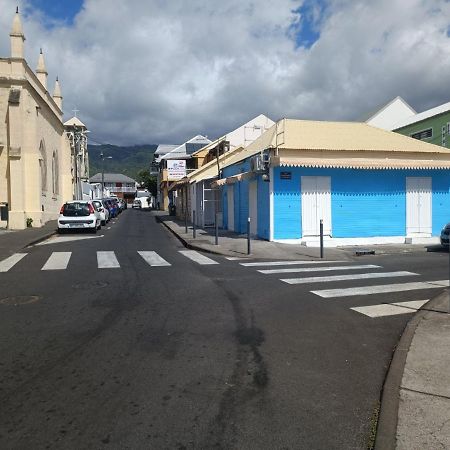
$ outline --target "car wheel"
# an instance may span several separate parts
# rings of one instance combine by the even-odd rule
[[[102,220],[101,223],[102,226],[105,226],[106,224],[106,220]]]

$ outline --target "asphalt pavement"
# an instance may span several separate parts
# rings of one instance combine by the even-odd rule
[[[221,255],[189,251],[147,211],[128,210],[96,236],[76,235],[77,241],[56,238],[19,251],[23,256],[1,274],[0,321],[3,337],[0,344],[2,374],[0,388],[0,448],[118,448],[196,448],[257,448],[360,449],[373,445],[382,387],[395,348],[415,309],[393,305],[427,300],[444,289],[435,283],[447,278],[446,254],[438,252],[341,258],[322,262],[304,256],[304,264],[289,264],[282,260],[272,266],[257,258],[230,260]],[[421,283],[419,289],[376,293],[379,285],[408,283]],[[309,276],[297,285],[282,281]],[[294,267],[307,272],[286,272]]]

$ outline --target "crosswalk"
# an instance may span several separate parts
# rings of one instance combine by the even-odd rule
[[[53,251],[40,270],[44,271],[67,270],[72,256],[72,252],[61,252]],[[96,251],[97,269],[120,269],[121,265],[117,256],[114,251]],[[151,267],[169,267],[173,265],[154,251],[137,251],[137,254]],[[214,265],[220,263],[194,250],[178,251],[183,256],[189,260],[199,265]],[[28,255],[28,253],[16,253],[0,262],[0,272],[8,272]]]
[[[417,273],[402,270],[392,271],[384,271],[382,266],[375,264],[357,264],[346,261],[319,261],[315,260],[309,261],[302,260],[301,261],[272,261],[240,262],[241,266],[255,269],[259,273],[265,275],[278,275],[281,282],[291,285],[320,285],[323,289],[310,290],[311,293],[323,299],[330,300],[344,298],[364,297],[364,303],[373,298],[376,302],[383,294],[383,303],[366,306],[354,306],[349,309],[353,311],[371,318],[384,317],[412,313],[421,308],[429,299],[412,300],[405,302],[385,301],[386,294],[393,296],[398,293],[410,291],[413,297],[415,291],[434,289],[441,289],[449,286],[449,280],[417,281],[411,281],[407,280],[421,275]],[[369,284],[362,286],[347,286],[354,281],[384,280],[385,279],[393,279],[392,283]],[[339,283],[346,282],[346,287],[325,289],[327,283]],[[326,274],[329,272],[344,272],[344,274]]]

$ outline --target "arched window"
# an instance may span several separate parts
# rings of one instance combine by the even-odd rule
[[[42,140],[40,144],[39,153],[39,165],[40,169],[41,187],[42,193],[43,193],[47,192],[47,161],[45,145],[44,141]]]
[[[58,154],[56,150],[53,152],[52,159],[52,186],[53,194],[57,195],[58,193],[59,195],[59,169]]]

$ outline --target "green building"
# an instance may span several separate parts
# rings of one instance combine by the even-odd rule
[[[417,114],[412,115],[396,123],[392,130],[404,135],[448,148],[450,148],[450,102]]]

